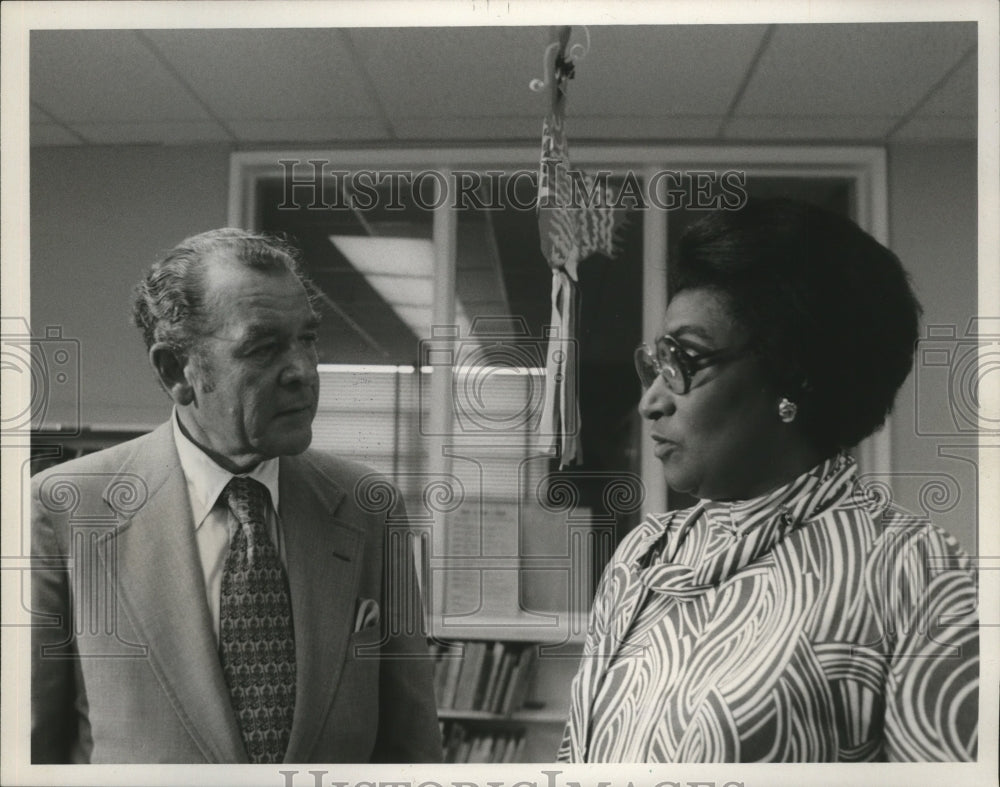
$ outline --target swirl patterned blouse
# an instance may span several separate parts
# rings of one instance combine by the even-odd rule
[[[952,537],[927,521],[866,495],[857,482],[854,460],[842,454],[763,497],[734,503],[703,501],[690,510],[651,517],[624,539],[603,577],[595,599],[585,651],[572,688],[572,706],[558,759],[579,762],[950,761],[975,759],[977,747],[978,645],[975,578],[969,561]]]

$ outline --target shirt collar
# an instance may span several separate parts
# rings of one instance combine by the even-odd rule
[[[790,482],[755,498],[726,502],[703,499],[690,509],[649,516],[643,524],[645,531],[640,537],[634,556],[635,563],[640,564],[649,560],[654,550],[661,546],[669,557],[676,553],[688,530],[704,517],[710,526],[721,527],[742,538],[779,513],[785,530],[795,528],[803,521],[814,517],[851,495],[857,495],[855,484],[857,468],[855,460],[844,451],[825,460]],[[876,505],[862,495],[855,497],[853,503]]]
[[[200,527],[217,502],[220,495],[234,474],[220,466],[184,434],[179,424],[179,417],[175,408],[172,417],[173,435],[181,466],[187,481],[195,529]],[[279,458],[271,458],[260,463],[251,471],[242,475],[257,480],[267,488],[274,511],[278,511],[279,499]]]
[[[785,511],[790,519],[796,522],[812,518],[843,498],[856,474],[856,463],[850,455],[842,452],[830,457],[788,483],[755,498],[728,502],[701,500],[698,506],[709,521],[727,528],[738,534],[751,529],[777,511]]]

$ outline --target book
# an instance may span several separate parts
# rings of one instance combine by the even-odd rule
[[[523,760],[526,743],[526,737],[522,735],[517,741],[512,757],[510,762],[520,762]]]
[[[481,675],[482,667],[486,652],[486,643],[481,641],[466,642],[465,656],[462,662],[460,674],[452,708],[462,710],[471,710],[474,706],[474,702]]]
[[[476,708],[485,711],[492,712],[497,685],[503,665],[503,660],[508,649],[504,642],[499,641],[494,643],[490,651],[488,676],[485,682],[482,693],[476,704]]]
[[[497,761],[498,762],[508,763],[517,762],[517,751],[521,740],[525,739],[523,735],[510,734],[508,737]]]
[[[474,710],[488,710],[483,706],[487,688],[496,668],[495,654],[499,644],[502,648],[502,643],[483,643],[485,650],[483,657],[479,666],[479,673],[473,700],[471,707]]]
[[[511,741],[515,739],[515,734],[511,732],[508,732],[497,735],[491,748],[489,761],[492,763],[501,763],[505,761],[507,751],[511,744]]]
[[[478,763],[489,762],[489,756],[493,735],[490,733],[479,732],[474,739],[468,755],[468,762],[473,762]]]
[[[456,722],[451,722],[449,726],[444,746],[444,758],[446,762],[461,762],[457,757],[466,737],[467,731],[463,724]]]
[[[445,666],[444,668],[445,674],[442,697],[440,707],[449,709],[455,707],[455,699],[463,663],[463,658],[459,656],[455,650],[449,650],[447,657],[443,659]]]
[[[447,664],[443,657],[444,649],[439,643],[431,643],[429,646],[429,652],[433,658],[433,679],[435,699],[438,708],[443,707],[444,703],[444,692]]]
[[[516,663],[511,672],[508,684],[506,688],[501,707],[501,712],[508,715],[519,709],[525,700],[532,679],[537,656],[537,647],[529,643],[520,649]]]

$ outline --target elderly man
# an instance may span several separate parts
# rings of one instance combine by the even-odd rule
[[[138,289],[134,312],[159,381],[174,402],[172,418],[147,436],[50,469],[33,480],[32,578],[32,758],[35,763],[425,762],[441,760],[441,747],[425,641],[411,555],[385,532],[406,522],[401,506],[377,515],[358,506],[353,490],[367,469],[308,449],[318,398],[316,315],[293,253],[274,241],[242,230],[222,229],[188,238],[154,266]]]

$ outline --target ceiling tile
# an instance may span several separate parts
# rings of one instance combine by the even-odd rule
[[[336,29],[253,29],[237,30],[215,29],[211,30],[151,30],[144,33],[216,114],[225,119],[309,119],[335,116],[342,112],[354,117],[376,115],[358,70]]]
[[[729,140],[765,141],[776,140],[788,141],[797,140],[834,141],[840,140],[867,141],[881,141],[893,124],[894,118],[886,116],[853,117],[839,116],[752,116],[735,118],[726,128],[725,138]]]
[[[401,139],[447,139],[451,140],[466,139],[527,139],[540,138],[542,120],[541,116],[526,115],[519,117],[479,117],[445,116],[422,116],[394,118],[395,134]]]
[[[722,122],[721,116],[689,116],[675,115],[664,117],[652,117],[594,116],[574,117],[567,119],[567,132],[571,144],[574,139],[648,139],[652,140],[695,139],[713,138]]]
[[[765,25],[721,25],[590,27],[590,51],[575,64],[576,75],[568,88],[568,112],[570,116],[593,114],[663,115],[723,115],[728,108],[767,29]]]
[[[785,25],[777,26],[737,109],[739,115],[815,115],[824,114],[845,116],[906,115],[976,41],[976,23],[898,23],[890,24]]]
[[[207,119],[206,113],[182,86],[167,71],[131,30],[34,30],[30,37],[30,98],[59,120],[66,122],[103,122]]]
[[[230,136],[213,121],[149,121],[151,122],[111,123],[72,123],[71,127],[90,141],[105,144],[181,144],[210,143],[231,141]]]
[[[370,140],[516,142],[539,139],[548,97],[528,90],[529,81],[542,75],[542,55],[549,33],[545,27],[481,27],[469,28],[126,30],[33,31],[30,40],[33,144],[77,143],[68,125],[96,144],[234,142],[338,144]],[[976,60],[969,57],[937,92],[928,92],[975,44],[975,23],[777,25],[732,120],[725,126],[725,139],[773,141],[882,141],[889,130],[926,98],[915,117],[893,138],[969,138],[975,134]],[[567,127],[570,141],[714,140],[767,28],[761,25],[590,26],[590,52],[576,59],[576,78],[570,83]],[[584,41],[580,27],[571,40]]]
[[[975,118],[977,114],[977,57],[973,55],[951,75],[947,82],[931,95],[928,100],[916,113],[918,117],[934,117]]]
[[[256,142],[262,141],[277,142],[334,142],[338,140],[380,140],[388,138],[381,124],[374,118],[360,118],[338,117],[340,118],[298,120],[294,119],[232,120],[226,121],[233,132],[241,141]]]
[[[530,27],[449,28],[351,29],[348,33],[375,85],[384,107],[395,125],[400,118],[487,114],[536,115],[540,118],[547,107],[547,99],[529,90],[529,82],[540,75],[548,28]]]
[[[54,118],[48,113],[39,107],[32,103],[29,106],[29,120],[31,124],[42,123],[46,123],[50,124],[54,122]]]
[[[82,144],[81,139],[60,126],[54,124],[38,123],[32,123],[30,127],[30,146],[78,145]]]
[[[902,140],[919,141],[936,141],[966,139],[970,140],[976,139],[978,134],[976,118],[972,117],[964,118],[919,115],[910,119],[906,124],[893,134],[891,138],[893,142]]]

